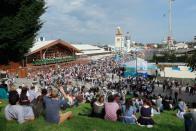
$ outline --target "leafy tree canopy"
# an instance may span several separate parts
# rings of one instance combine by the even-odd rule
[[[6,64],[10,61],[20,61],[24,56],[24,54],[28,52],[29,48],[31,48],[33,44],[35,38],[37,34],[42,25],[42,23],[39,18],[44,13],[45,9],[45,4],[44,0],[0,0],[0,64]]]

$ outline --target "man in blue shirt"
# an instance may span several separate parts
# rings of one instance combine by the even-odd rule
[[[53,123],[56,123],[60,124],[64,122],[66,120],[71,118],[72,117],[72,113],[71,111],[61,114],[59,113],[62,106],[66,106],[66,102],[61,100],[59,100],[58,95],[58,90],[54,88],[51,91],[51,93],[49,97],[48,96],[44,96],[43,101],[44,99],[45,109],[45,117],[46,121]],[[67,96],[64,91],[63,87],[59,87],[59,91],[60,91],[64,98],[65,99],[67,99]]]

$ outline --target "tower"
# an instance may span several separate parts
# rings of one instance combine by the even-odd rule
[[[129,33],[128,31],[125,37],[125,48],[127,52],[129,52],[131,47],[131,38]]]
[[[169,16],[168,14],[169,18],[168,20],[170,21],[168,21],[169,25],[168,29],[169,27],[169,30],[167,40],[169,50],[170,48],[170,47],[174,46],[173,43],[172,30],[172,2],[175,0],[169,0],[169,12],[168,10]]]
[[[122,31],[120,27],[117,27],[115,37],[115,47],[117,51],[121,51],[121,53],[124,49],[124,39]]]

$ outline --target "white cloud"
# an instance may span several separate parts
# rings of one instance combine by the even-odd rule
[[[97,42],[105,41],[114,42],[114,34],[116,26],[121,26],[125,33],[128,31],[136,38],[142,41],[143,40],[147,41],[154,40],[156,41],[161,40],[164,34],[167,34],[167,18],[162,18],[162,14],[168,10],[168,1],[166,0],[111,0],[46,0],[47,6],[48,8],[46,12],[42,17],[42,20],[45,22],[41,31],[40,30],[40,35],[50,36],[51,33],[53,33],[52,38],[61,38],[66,40],[86,42],[84,41],[99,41]],[[184,6],[183,1],[179,2],[180,1],[176,2],[174,6],[176,11],[178,7],[182,11],[182,4]],[[188,9],[191,10],[196,10],[196,6],[193,6]],[[185,10],[188,8],[183,8]]]
[[[134,29],[132,29],[135,23],[136,25],[135,19],[129,15],[128,9],[127,13],[121,6],[125,5],[130,3],[130,1],[125,1],[129,3],[124,3],[124,4],[120,2],[121,5],[118,5],[120,1],[114,0],[113,1],[117,3],[112,6],[111,6],[109,1],[108,0],[106,4],[101,3],[102,0],[98,3],[99,2],[93,2],[89,0],[46,0],[48,8],[46,14],[41,18],[45,21],[46,21],[41,31],[41,34],[47,35],[47,32],[57,32],[55,36],[62,37],[66,37],[70,36],[70,39],[76,39],[81,38],[81,39],[77,41],[87,41],[93,37],[98,38],[97,41],[113,41],[114,34],[116,26],[122,26],[123,29],[124,27],[124,32],[128,31],[132,31]],[[138,1],[132,0],[134,4],[139,3],[142,1],[140,0]],[[61,35],[59,33],[60,31]]]
[[[52,25],[59,24],[54,27],[60,26],[57,28],[60,30],[64,29],[65,30],[75,31],[75,32],[83,34],[84,33],[88,34],[89,33],[93,34],[97,32],[98,33],[99,26],[101,26],[100,23],[105,23],[102,21],[107,21],[106,18],[107,18],[106,15],[101,7],[96,6],[98,5],[85,3],[88,0],[58,0],[58,2],[57,2],[54,0],[46,0],[48,8],[48,12],[52,12],[50,14],[46,14],[43,16],[43,20],[47,22],[45,23],[44,27],[47,28],[55,28],[50,26]],[[87,18],[84,21],[80,20],[80,17],[82,17],[82,16]],[[73,13],[74,12],[78,12],[80,16],[75,16]]]
[[[66,13],[70,13],[71,12],[79,9],[84,5],[87,0],[46,0],[46,1],[48,8],[54,8],[59,11],[62,12]]]

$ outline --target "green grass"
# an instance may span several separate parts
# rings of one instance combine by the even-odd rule
[[[130,125],[124,124],[120,122],[113,122],[102,120],[103,119],[92,118],[85,116],[79,116],[78,113],[81,112],[89,112],[90,108],[89,104],[83,104],[76,108],[70,109],[68,110],[72,110],[74,114],[74,117],[70,120],[65,122],[61,125],[59,125],[48,123],[44,121],[43,117],[39,117],[41,118],[35,120],[35,121],[30,122],[20,125],[16,122],[15,121],[9,122],[5,121],[3,110],[5,106],[5,102],[4,104],[0,104],[0,110],[1,108],[0,117],[0,130],[3,131],[96,131],[146,131],[150,130],[155,131],[182,131],[184,130],[183,121],[176,118],[175,113],[177,112],[171,111],[165,112],[160,115],[156,115],[153,119],[155,120],[156,124],[153,128],[149,129],[145,127],[140,127],[136,125]]]

